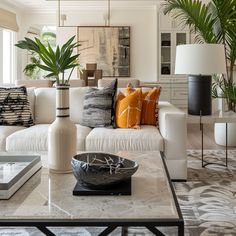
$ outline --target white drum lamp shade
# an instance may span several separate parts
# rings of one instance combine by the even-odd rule
[[[212,74],[222,74],[226,73],[226,69],[225,52],[224,45],[220,44],[189,44],[185,45],[181,45],[177,46],[176,53],[175,74],[184,74],[188,75],[188,113],[192,115],[211,115],[212,101],[211,96],[212,78]]]
[[[226,73],[226,69],[225,52],[224,45],[220,44],[188,44],[186,45],[181,45],[177,46],[176,55],[175,74],[198,75],[203,75],[222,74]]]

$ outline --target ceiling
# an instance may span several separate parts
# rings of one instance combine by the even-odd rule
[[[0,0],[7,3],[12,6],[24,11],[33,10],[38,11],[36,10],[48,9],[46,10],[58,8],[57,7],[58,3],[58,0]],[[60,0],[61,2],[61,6],[66,7],[70,8],[71,9],[80,9],[84,7],[85,8],[89,7],[93,8],[97,6],[101,7],[102,6],[107,6],[107,4],[108,0]],[[111,2],[111,7],[127,7],[135,7],[140,6],[138,7],[147,6],[153,6],[162,0],[110,0]]]

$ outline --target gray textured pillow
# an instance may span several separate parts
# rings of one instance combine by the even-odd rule
[[[14,87],[12,88],[0,88],[0,125],[13,126],[23,126],[28,127],[34,125],[34,124],[31,111],[30,106],[27,95],[27,92],[25,87]]]
[[[115,97],[117,84],[117,80],[114,80],[109,87],[103,88],[104,89],[90,88],[89,90],[86,94],[84,99],[83,116],[82,121],[82,125],[87,126],[92,128],[99,127],[104,127],[113,125],[114,119],[114,111]]]

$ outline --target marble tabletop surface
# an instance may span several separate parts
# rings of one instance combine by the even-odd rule
[[[135,160],[140,164],[138,171],[134,175],[132,179],[132,196],[73,196],[72,193],[76,180],[72,174],[51,174],[47,168],[47,156],[42,155],[43,163],[43,168],[39,171],[30,179],[8,200],[0,200],[0,220],[23,219],[54,219],[61,219],[68,220],[72,219],[81,220],[104,220],[109,219],[113,220],[118,219],[178,219],[178,214],[159,151],[155,152],[124,152],[120,153],[121,156]]]
[[[187,114],[187,110],[186,112],[187,116],[187,123],[191,123],[193,124],[200,123],[200,121],[204,124],[223,123],[236,123],[236,113],[232,111],[227,112],[223,112],[219,110],[218,110],[214,112],[213,111],[212,115],[203,116],[201,117],[197,115],[191,115]]]

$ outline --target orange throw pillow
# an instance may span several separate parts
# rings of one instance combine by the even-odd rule
[[[125,89],[123,93],[124,93],[125,96],[127,96],[134,92],[135,91],[137,90],[135,89],[134,89],[131,83],[129,83]]]
[[[141,120],[141,124],[146,125],[154,125],[158,127],[158,110],[159,112],[158,102],[160,95],[161,91],[161,87],[156,87],[151,90],[147,92],[143,93],[142,98],[142,107]]]
[[[117,128],[139,128],[140,126],[141,119],[142,103],[142,93],[141,89],[137,89],[137,90],[126,96],[122,93],[118,94],[117,98],[116,107],[116,124]]]

